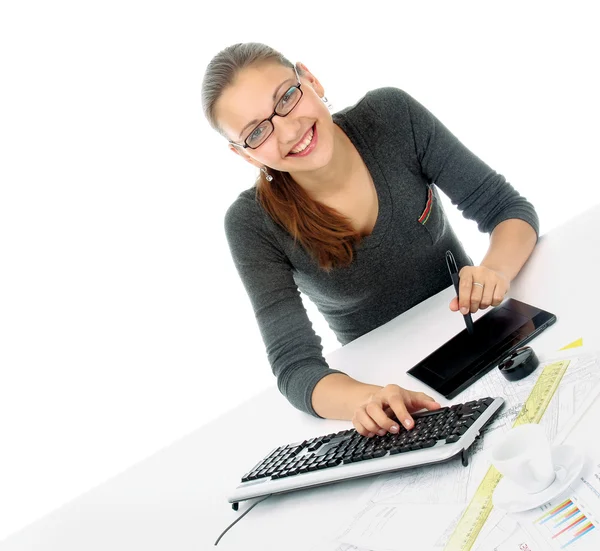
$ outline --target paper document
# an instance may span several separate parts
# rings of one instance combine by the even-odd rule
[[[335,531],[330,541],[352,546],[348,550],[390,551],[411,549],[428,550],[440,550],[444,548],[466,507],[490,465],[489,451],[503,434],[511,427],[537,380],[535,375],[521,381],[509,382],[496,370],[492,370],[452,402],[461,403],[484,397],[504,397],[506,404],[471,449],[469,465],[464,467],[459,459],[436,465],[415,468],[377,476],[371,485],[357,501],[353,515]],[[571,357],[568,369],[540,424],[544,426],[550,441],[561,440],[600,388],[600,362],[597,354],[585,353],[580,350]],[[510,536],[516,528],[515,522],[504,514],[493,510],[473,549],[490,550]],[[329,547],[326,551],[347,551],[342,547]],[[539,367],[536,374],[553,361],[549,360]]]

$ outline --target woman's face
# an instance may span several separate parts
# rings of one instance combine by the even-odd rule
[[[284,117],[276,115],[271,119],[275,131],[260,145],[253,149],[230,145],[231,150],[239,154],[252,164],[260,168],[265,165],[276,170],[294,173],[316,170],[326,165],[333,155],[334,125],[329,111],[322,101],[323,89],[317,79],[301,65],[304,72],[300,82],[303,95],[291,112]],[[294,69],[275,63],[266,63],[241,69],[232,85],[224,90],[215,107],[215,112],[218,123],[231,141],[242,144],[260,123],[271,116],[277,103],[289,89],[298,83]],[[294,153],[303,148],[302,153]]]

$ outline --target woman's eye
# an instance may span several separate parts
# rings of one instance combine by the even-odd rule
[[[296,88],[290,88],[284,95],[281,100],[282,105],[285,105],[286,102],[290,100],[290,98],[294,95],[295,89]]]
[[[262,127],[258,127],[252,132],[248,138],[249,141],[254,141],[260,138],[260,137],[262,133],[263,129]]]

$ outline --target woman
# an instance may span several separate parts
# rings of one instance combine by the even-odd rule
[[[230,46],[215,56],[208,65],[202,87],[203,110],[210,124],[228,140],[230,150],[261,170],[255,186],[241,193],[225,214],[225,229],[232,257],[252,303],[279,390],[298,409],[322,418],[351,419],[358,433],[368,436],[399,431],[393,415],[409,430],[414,425],[409,412],[440,407],[431,397],[390,384],[383,387],[362,383],[328,366],[298,293],[302,290],[317,306],[342,344],[361,336],[450,285],[444,251],[452,250],[460,269],[460,295],[450,303],[451,310],[466,313],[498,305],[535,246],[539,229],[535,209],[495,172],[464,147],[431,113],[399,88],[381,88],[367,93],[357,104],[330,115],[321,83],[303,64],[294,65],[280,53],[263,44],[247,43]],[[480,266],[474,266],[451,228],[440,203],[436,186],[443,190],[466,217],[477,221],[480,231],[491,233],[490,246]]]

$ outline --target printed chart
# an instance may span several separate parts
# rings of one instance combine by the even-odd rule
[[[577,549],[577,542],[581,540],[580,546],[588,543],[592,535],[596,536],[598,529],[590,512],[586,510],[585,506],[578,501],[577,497],[572,496],[549,510],[536,520],[536,524],[539,530],[546,530],[545,536],[555,542],[559,549]],[[595,538],[597,543],[599,538]],[[582,540],[586,537],[586,541]]]

